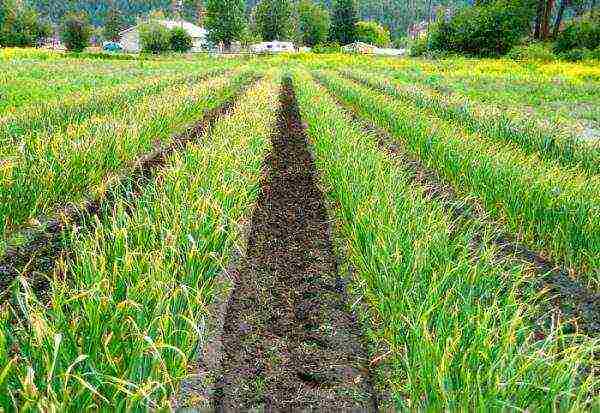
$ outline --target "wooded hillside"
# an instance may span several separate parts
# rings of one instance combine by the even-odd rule
[[[125,21],[130,24],[135,22],[138,16],[142,16],[153,10],[161,9],[168,12],[172,9],[172,0],[31,0],[32,4],[38,9],[43,16],[47,16],[54,22],[58,22],[65,13],[72,10],[78,11],[83,10],[87,11],[94,25],[99,26],[103,25],[111,2],[115,4],[122,13]],[[427,18],[428,0],[360,0],[359,5],[362,19],[373,19],[385,25],[396,35],[403,33],[411,23],[420,21]],[[197,18],[198,0],[183,0],[183,8],[182,13],[185,18],[193,21]],[[435,0],[435,6],[450,6],[456,8],[468,3],[470,0]],[[247,0],[248,11],[254,7],[258,0]],[[315,0],[330,7],[332,0]]]

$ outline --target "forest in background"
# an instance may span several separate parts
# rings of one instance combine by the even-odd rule
[[[98,26],[103,26],[112,2],[119,9],[125,22],[132,25],[138,17],[146,15],[154,10],[163,10],[168,14],[172,9],[172,0],[32,0],[31,4],[35,6],[42,16],[48,17],[52,22],[57,23],[67,12],[85,10],[89,15],[93,25]],[[404,35],[410,24],[427,19],[430,0],[362,0],[358,2],[360,13],[360,17],[365,20],[374,20],[389,28],[394,37],[400,37]],[[183,8],[181,12],[186,20],[194,21],[198,19],[199,0],[183,0]],[[432,2],[432,8],[444,6],[456,9],[473,2],[468,0],[436,0]],[[247,7],[248,13],[255,6],[258,0],[247,0]],[[316,2],[331,7],[331,0],[316,0]]]

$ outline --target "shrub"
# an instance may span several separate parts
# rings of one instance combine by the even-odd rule
[[[514,47],[507,55],[510,59],[517,61],[526,61],[549,62],[556,60],[556,57],[553,53],[548,46],[542,43],[534,43],[529,45],[522,45]]]
[[[378,23],[373,21],[361,21],[356,24],[356,37],[357,41],[366,43],[380,47],[387,47],[391,42],[390,32],[384,27]]]
[[[416,57],[419,56],[423,56],[429,49],[428,43],[428,39],[426,38],[419,38],[412,42],[412,44],[410,47],[410,56]]]
[[[600,61],[600,47],[597,48],[591,51],[588,51],[587,54],[586,59]]]
[[[555,52],[562,53],[576,49],[584,49],[593,50],[600,47],[600,17],[593,18],[589,17],[589,18],[571,23],[568,27],[557,36],[554,47]]]
[[[312,50],[313,53],[322,54],[339,53],[343,52],[341,46],[337,43],[329,43],[327,44],[319,44],[313,47]]]
[[[462,9],[449,22],[439,21],[431,27],[427,48],[432,50],[456,52],[476,56],[498,56],[506,53],[517,44],[529,30],[534,8],[529,4],[531,0],[498,0]]]
[[[585,49],[579,49],[572,49],[561,53],[560,56],[563,59],[572,62],[578,62],[586,59],[588,55],[589,50]]]
[[[50,24],[40,19],[39,15],[34,9],[14,0],[0,0],[0,46],[9,47],[32,47],[37,45],[39,41],[51,34],[52,29]]]
[[[139,26],[140,45],[143,52],[158,54],[166,52],[170,50],[170,32],[167,28],[155,21],[149,21],[149,22],[141,24]]]
[[[403,37],[398,37],[392,40],[392,44],[394,48],[399,48],[403,49],[408,48],[410,47],[412,42],[411,42],[410,38],[409,38],[405,36],[401,36]]]
[[[61,28],[61,39],[68,51],[81,52],[89,45],[90,38],[92,34],[92,27],[89,21],[88,15],[84,12],[75,13],[69,13],[64,16]]]
[[[183,53],[187,52],[191,50],[193,46],[193,41],[190,35],[184,29],[179,27],[175,27],[170,31],[169,36],[169,41],[170,49],[175,52]]]

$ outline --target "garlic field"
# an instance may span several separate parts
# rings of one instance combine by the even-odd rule
[[[510,410],[575,411],[600,409],[600,68],[582,63],[533,63],[455,58],[435,61],[347,55],[303,55],[222,59],[218,57],[122,59],[74,58],[48,52],[7,49],[0,53],[0,411],[36,411],[184,409],[337,409]]]

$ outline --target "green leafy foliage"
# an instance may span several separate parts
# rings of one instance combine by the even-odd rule
[[[206,7],[205,27],[209,32],[209,40],[215,43],[223,43],[226,47],[230,46],[233,41],[244,39],[247,34],[247,25],[245,13],[245,0],[206,0]]]
[[[551,62],[557,59],[556,57],[550,48],[547,44],[539,43],[531,43],[533,44],[516,46],[508,53],[507,57],[516,61],[524,61],[547,62]]]
[[[343,45],[351,43],[356,40],[356,25],[359,19],[358,14],[357,4],[355,0],[335,0],[333,6],[332,22],[330,34],[330,40],[339,43]]]
[[[577,49],[582,49],[593,50],[600,47],[600,14],[596,18],[591,17],[571,23],[567,28],[558,35],[555,44],[555,51],[558,53],[562,53]]]
[[[294,12],[294,8],[290,0],[262,0],[256,7],[254,11],[254,18],[257,31],[265,41],[282,40],[288,40],[292,39],[294,30],[293,18]]]
[[[0,46],[11,47],[29,47],[34,46],[42,39],[50,35],[51,31],[51,27],[47,22],[43,21],[35,10],[19,1],[11,0],[0,0]]]
[[[134,25],[139,17],[147,16],[152,10],[158,9],[165,10],[169,15],[172,8],[172,0],[45,0],[29,0],[42,16],[47,17],[56,23],[60,22],[63,15],[70,11],[85,10],[90,16],[93,26],[104,26],[107,20],[108,12],[113,6],[121,12],[126,27]],[[427,20],[429,5],[429,0],[361,0],[358,4],[357,12],[362,20],[374,20],[389,28],[394,39],[404,36],[409,25],[416,22]],[[181,17],[192,22],[198,22],[201,16],[200,11],[205,11],[204,0],[182,0]],[[436,0],[433,6],[444,6],[454,10],[465,5],[473,3],[467,0]],[[331,11],[334,0],[313,0],[317,4],[323,6]],[[244,10],[252,10],[259,1],[255,0],[243,0]]]
[[[151,21],[139,25],[140,44],[142,51],[155,54],[163,53],[169,51],[171,46],[170,42],[171,38],[171,33],[167,28],[155,21]]]
[[[329,12],[327,9],[315,3],[311,0],[301,0],[298,5],[298,25],[300,37],[302,44],[312,47],[326,42],[329,32],[331,24],[331,20]]]
[[[120,11],[117,8],[113,7],[108,11],[103,30],[104,37],[108,40],[115,41],[119,41],[119,34],[122,29],[124,29],[124,22],[123,17]]]
[[[600,47],[593,50],[585,49],[572,49],[559,54],[560,58],[570,62],[591,61],[596,61],[600,60]]]
[[[88,15],[85,12],[73,13],[66,14],[61,26],[61,39],[67,50],[77,52],[82,52],[89,44],[92,33],[92,27],[90,23]]]
[[[513,47],[528,33],[533,15],[533,9],[530,0],[496,0],[463,9],[448,21],[440,20],[433,26],[429,34],[427,48],[433,50],[462,53],[475,56],[495,56],[505,54]]]
[[[366,43],[374,45],[380,47],[386,47],[390,45],[391,39],[389,30],[384,27],[380,24],[374,21],[361,21],[356,24],[356,36],[357,40]]]
[[[169,43],[171,51],[183,53],[191,50],[193,46],[193,41],[190,35],[182,28],[176,27],[171,30],[169,34]]]
[[[319,44],[314,47],[313,47],[312,51],[313,53],[322,54],[327,54],[342,53],[342,49],[340,45],[336,43],[329,43],[325,44]]]

